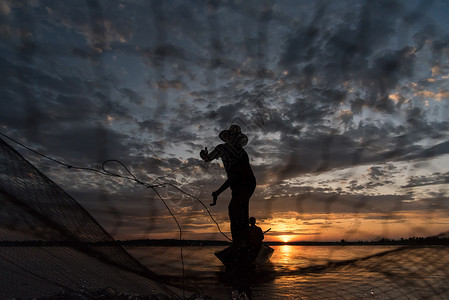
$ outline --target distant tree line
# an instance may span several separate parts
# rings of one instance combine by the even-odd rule
[[[379,240],[367,241],[348,242],[343,239],[340,242],[340,244],[349,245],[355,245],[359,244],[364,245],[449,245],[449,237],[442,237],[434,236],[432,237],[411,237],[406,239],[402,238],[398,239],[393,239],[383,238]]]
[[[68,241],[45,241],[41,240],[19,241],[0,241],[0,247],[56,247],[73,246],[77,247],[96,246],[113,246],[117,245],[126,246],[177,246],[181,245],[186,246],[227,246],[231,244],[227,241],[205,240],[183,240],[181,241],[177,239],[141,239],[137,240],[119,240],[96,242]],[[383,238],[378,240],[366,241],[346,241],[343,239],[339,242],[300,241],[298,242],[264,242],[268,245],[301,245],[305,246],[324,245],[332,246],[333,245],[375,245],[449,245],[449,237],[436,237],[411,237],[407,239],[402,238],[398,239],[393,239]]]

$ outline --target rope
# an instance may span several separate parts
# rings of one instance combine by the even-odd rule
[[[130,180],[133,180],[139,183],[143,184],[143,182],[139,181],[126,167],[125,165],[117,160],[108,160],[102,163],[102,170],[95,169],[95,168],[75,166],[61,161],[44,154],[12,138],[1,132],[0,131],[0,135],[4,137],[26,149],[38,155],[58,164],[66,167],[70,169],[75,169],[95,172],[100,174],[110,176],[119,177]],[[120,163],[125,169],[132,177],[132,178],[120,175],[106,170],[105,165],[109,162],[113,161]]]
[[[166,203],[158,192],[155,188],[152,188],[162,202],[163,202],[167,209],[174,219],[179,229],[180,250],[180,253],[182,265],[182,286],[184,287],[185,272],[184,267],[183,249],[182,242],[182,231],[181,227],[176,218]],[[183,297],[185,300],[185,293],[183,288]]]
[[[209,210],[205,204],[198,198],[182,190],[176,186],[170,183],[167,183],[167,185],[169,185],[183,193],[191,197],[199,202],[205,209],[211,218],[214,223],[216,224],[217,228],[222,235],[230,241],[232,242],[232,238],[231,240],[224,232],[222,232],[219,225],[211,214]]]
[[[75,166],[58,160],[33,149],[14,139],[1,132],[0,131],[0,135],[19,145],[24,148],[38,155],[56,163],[64,166],[70,169],[82,170],[95,172],[104,175],[108,176],[117,177],[124,179],[130,180],[142,185],[153,190],[158,187],[163,187],[168,185],[174,188],[184,194],[198,201],[206,210],[208,214],[212,220],[216,225],[219,231],[224,237],[230,241],[232,241],[220,228],[219,224],[217,222],[210,212],[206,205],[198,198],[187,192],[186,192],[173,184],[168,182],[163,182],[156,184],[150,184],[140,180],[120,161],[115,159],[106,160],[102,164],[101,170],[95,169],[95,168]],[[106,165],[111,162],[115,162],[121,165],[124,169],[131,177],[121,175],[107,170]],[[175,172],[189,166],[185,166],[170,172],[170,174],[163,176],[157,178],[164,178],[169,176]]]
[[[140,180],[120,161],[115,159],[107,160],[103,162],[100,170],[94,168],[75,166],[61,161],[44,154],[12,138],[1,132],[0,135],[30,151],[53,162],[71,169],[83,170],[98,173],[98,174],[126,179],[135,182],[153,190],[157,196],[162,202],[176,223],[179,230],[180,252],[182,267],[182,276],[183,298],[185,298],[184,284],[185,278],[185,268],[183,255],[182,236],[182,229],[177,219],[169,207],[156,188],[168,185],[174,188],[180,192],[198,201],[205,209],[212,220],[216,225],[219,232],[227,239],[232,242],[232,241],[221,229],[219,225],[205,204],[197,197],[181,189],[172,183],[164,182],[153,185]],[[118,163],[130,176],[124,176],[107,170],[106,165],[112,162]],[[186,166],[174,170],[165,176],[158,177],[158,179],[167,177],[179,170],[188,167]]]

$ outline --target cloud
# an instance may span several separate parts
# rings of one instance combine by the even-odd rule
[[[286,187],[288,191],[287,194],[265,193],[272,197],[266,197],[267,206],[272,208],[272,212],[280,214],[285,212],[294,211],[299,214],[328,214],[351,213],[357,214],[366,213],[387,213],[391,212],[422,209],[425,207],[424,202],[417,201],[413,202],[405,202],[412,198],[407,195],[396,195],[388,194],[374,195],[328,192],[323,192],[316,190],[304,191],[295,193],[295,189]],[[262,201],[260,198],[256,201]]]
[[[281,159],[267,172],[273,175],[265,175],[269,178],[276,178],[277,181],[283,180],[299,176],[301,174],[327,171],[334,168],[352,165],[352,158],[354,151],[357,147],[353,140],[345,136],[326,134],[316,134],[315,136],[296,138],[286,138],[282,145],[284,150],[280,157]],[[314,152],[309,150],[314,148]]]
[[[144,97],[138,94],[138,93],[131,89],[127,88],[122,88],[118,91],[120,91],[122,95],[128,99],[129,99],[130,102],[135,104],[138,105],[142,105],[144,102]]]
[[[449,182],[449,172],[443,173],[437,172],[430,175],[411,176],[408,180],[407,184],[402,187],[404,188],[415,187],[433,185],[444,184],[448,184]]]
[[[429,147],[428,148],[411,146],[410,147],[409,151],[404,156],[405,160],[416,159],[416,160],[430,158],[442,155],[449,153],[449,141],[445,141]]]
[[[163,77],[156,81],[149,81],[148,84],[151,88],[158,89],[164,91],[168,90],[169,89],[181,90],[186,88],[187,87],[185,83],[184,83],[178,79],[171,80],[167,80],[167,79]]]
[[[125,43],[131,39],[135,30],[131,18],[129,18],[121,12],[118,5],[109,9],[105,9],[101,2],[90,2],[85,5],[77,5],[76,7],[53,3],[45,8],[46,10],[49,23],[56,27],[63,26],[83,36],[87,44],[96,52],[100,54],[104,51],[110,49],[110,42],[116,42]]]
[[[288,205],[315,212],[329,211],[375,210],[376,202],[386,210],[398,208],[389,206],[388,199],[397,204],[410,199],[411,195],[390,195],[380,187],[395,188],[399,185],[393,164],[426,161],[448,153],[448,123],[444,117],[444,100],[447,96],[447,66],[443,65],[449,49],[448,36],[436,15],[434,4],[421,1],[416,5],[395,1],[292,2],[287,6],[282,3],[222,2],[208,5],[186,1],[110,4],[100,1],[71,5],[42,1],[32,7],[3,1],[0,10],[5,17],[0,23],[0,67],[4,75],[0,81],[0,127],[21,140],[54,154],[81,164],[88,164],[110,158],[122,158],[140,177],[153,179],[169,174],[166,180],[193,189],[201,187],[205,198],[226,176],[218,161],[208,165],[199,160],[198,152],[202,147],[219,142],[217,134],[232,123],[238,123],[251,140],[247,147],[260,188],[255,195],[255,209],[286,210]],[[445,183],[445,173],[432,173],[421,166],[403,187],[414,187]],[[319,179],[323,184],[310,182],[310,186],[299,189],[284,184],[295,178]],[[342,181],[321,179],[339,170],[350,170]],[[422,204],[421,195],[403,207],[414,209]],[[294,200],[292,195],[307,195],[313,200]],[[226,218],[226,204],[215,209]],[[366,201],[359,197],[361,192],[369,194]],[[364,174],[356,171],[360,167],[368,169]],[[121,197],[110,195],[112,201]],[[124,191],[133,191],[127,185]]]
[[[422,97],[423,98],[427,98],[434,99],[437,101],[441,101],[444,99],[445,99],[449,98],[449,91],[447,90],[437,91],[439,92],[428,91],[424,90],[426,91],[420,91],[416,92],[416,96]]]
[[[93,162],[100,163],[112,157],[116,157],[125,158],[129,152],[126,141],[127,136],[125,135],[101,126],[84,126],[80,125],[75,127],[59,128],[57,131],[47,132],[41,135],[39,141],[50,151],[54,154],[58,153],[57,155],[82,165],[88,162]]]
[[[159,45],[152,49],[146,48],[142,49],[138,49],[145,62],[152,66],[161,67],[164,61],[168,60],[183,60],[187,59],[186,55],[184,54],[184,50],[174,45],[168,44],[163,45]]]
[[[148,120],[141,121],[137,121],[137,123],[140,129],[143,130],[147,131],[151,133],[162,134],[162,133],[164,129],[164,124],[161,122],[156,120],[150,119],[146,119]]]

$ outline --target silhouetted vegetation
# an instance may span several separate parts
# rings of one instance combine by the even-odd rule
[[[122,240],[98,242],[91,243],[87,242],[57,241],[44,241],[40,240],[34,241],[0,241],[0,247],[53,247],[76,246],[82,245],[87,246],[111,246],[115,245],[128,246],[180,246],[181,242],[176,239],[140,239],[138,240]],[[393,239],[383,238],[379,240],[367,241],[348,241],[342,240],[338,242],[301,241],[297,242],[265,242],[265,244],[274,246],[279,245],[323,246],[331,246],[340,245],[344,246],[357,245],[449,245],[449,237],[411,237],[407,239],[402,238],[397,240]],[[229,246],[231,242],[212,240],[182,240],[182,246]]]

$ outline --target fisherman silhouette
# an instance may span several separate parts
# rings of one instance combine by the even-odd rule
[[[237,125],[231,125],[229,130],[224,130],[219,134],[219,138],[225,143],[217,145],[209,154],[207,147],[200,152],[200,156],[204,161],[209,162],[215,159],[221,158],[227,175],[227,179],[219,189],[212,193],[213,201],[210,205],[212,206],[216,204],[218,196],[230,186],[232,193],[232,197],[228,207],[228,211],[231,225],[231,230],[233,245],[237,247],[247,247],[247,238],[249,211],[249,201],[256,187],[256,180],[250,165],[247,153],[243,148],[247,143],[248,137],[241,132],[241,128]]]
[[[254,217],[250,217],[249,220],[250,225],[248,231],[248,245],[251,247],[260,248],[261,245],[264,238],[264,234],[261,228],[256,225],[255,226],[256,220]]]

